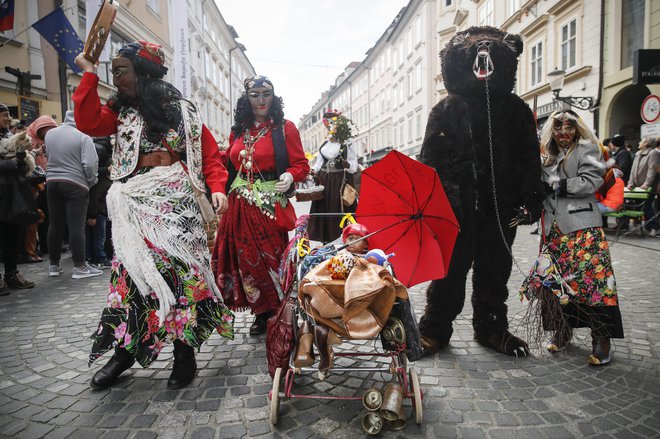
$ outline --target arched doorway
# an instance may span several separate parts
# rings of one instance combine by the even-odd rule
[[[649,89],[644,85],[639,84],[626,86],[616,95],[612,102],[609,120],[610,132],[608,138],[615,134],[623,134],[626,139],[626,143],[632,145],[635,149],[640,139],[640,128],[643,123],[640,113],[640,109],[643,101],[650,93]]]

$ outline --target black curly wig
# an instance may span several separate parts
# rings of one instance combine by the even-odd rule
[[[132,61],[136,74],[137,82],[136,86],[137,98],[132,98],[120,93],[113,94],[108,101],[108,105],[114,112],[119,112],[121,108],[133,106],[137,108],[145,121],[147,138],[152,142],[156,143],[160,142],[163,136],[171,129],[178,130],[182,117],[180,108],[177,104],[183,97],[178,89],[171,84],[160,79],[163,75],[158,66],[139,57],[124,56]]]
[[[246,92],[243,92],[242,96],[238,99],[234,113],[234,124],[231,129],[232,132],[237,139],[244,131],[252,126],[255,120],[254,114]],[[273,122],[274,126],[279,127],[284,125],[284,113],[283,109],[284,105],[282,98],[273,94],[272,102],[269,114]]]

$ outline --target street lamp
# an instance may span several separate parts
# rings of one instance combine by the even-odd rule
[[[593,99],[590,97],[578,97],[570,96],[560,97],[558,93],[562,90],[565,77],[565,71],[557,69],[547,74],[550,87],[554,95],[554,100],[566,103],[571,106],[583,110],[588,110],[592,108],[593,104]]]

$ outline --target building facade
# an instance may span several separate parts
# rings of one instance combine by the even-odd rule
[[[108,59],[100,63],[97,71],[100,79],[99,94],[104,101],[115,91],[112,81],[110,58],[124,45],[135,40],[145,40],[162,45],[169,71],[164,79],[178,86],[182,69],[173,62],[176,43],[172,35],[172,10],[181,11],[187,16],[188,36],[186,43],[189,90],[184,96],[196,103],[206,123],[220,145],[226,145],[233,118],[233,106],[243,90],[243,78],[254,75],[254,69],[245,53],[245,47],[237,42],[238,33],[226,23],[214,1],[188,0],[183,4],[177,0],[122,0],[111,32]],[[36,110],[37,115],[44,114],[53,115],[57,121],[62,121],[62,110],[73,108],[71,97],[80,81],[81,75],[63,67],[61,77],[57,52],[33,28],[13,38],[18,33],[55,9],[59,0],[27,0],[15,2],[14,30],[0,32],[0,43],[6,43],[0,50],[1,59],[10,67],[42,76],[31,81],[31,95],[26,103],[25,90],[19,90],[16,77],[2,69],[0,73],[0,100],[8,105],[14,116],[18,115],[21,100]],[[98,0],[64,0],[61,7],[82,40],[86,38],[87,8],[98,7]]]
[[[660,97],[660,84],[634,84],[633,76],[635,51],[639,49],[660,49],[660,2],[653,0],[606,0],[603,20],[604,24],[603,49],[603,85],[599,110],[599,123],[603,137],[609,137],[618,133],[625,135],[626,143],[636,147],[639,140],[644,136],[660,137],[660,125],[657,120],[654,124],[646,124],[642,119],[640,111],[643,101],[652,94]],[[656,55],[655,64],[660,64],[660,55]]]
[[[355,139],[361,157],[369,163],[371,153],[395,148],[414,158],[418,154],[429,112],[433,105],[448,94],[442,80],[439,52],[456,33],[472,26],[490,25],[521,36],[525,47],[519,61],[515,91],[534,111],[540,128],[552,111],[570,107],[578,113],[601,139],[620,132],[635,143],[640,137],[642,129],[660,136],[660,124],[650,127],[641,120],[640,108],[645,98],[652,94],[660,95],[660,84],[633,84],[633,61],[637,49],[660,49],[660,1],[648,0],[410,0],[359,64],[353,63],[350,75],[344,72],[301,121],[305,149],[313,153],[318,147],[318,118],[325,108],[336,108],[349,113],[358,126],[360,135]],[[553,91],[549,80],[560,71],[564,74],[563,86]],[[569,107],[569,97],[576,106],[576,98],[586,98],[587,105]],[[340,77],[352,87],[348,102]]]
[[[236,101],[240,97],[243,90],[243,78],[254,75],[254,69],[245,53],[245,47],[237,41],[238,35],[234,28],[227,24],[214,1],[205,1],[187,0],[187,4],[190,45],[191,95],[192,100],[197,103],[205,122],[220,145],[226,147],[228,143],[230,129],[233,122],[233,111]]]
[[[358,134],[352,141],[357,147],[359,156],[368,161],[375,155],[395,148],[411,156],[419,154],[426,119],[434,101],[429,78],[430,62],[434,57],[434,47],[431,43],[436,5],[436,0],[412,0],[397,16],[366,55],[363,61],[350,63],[334,84],[316,103],[310,112],[301,118],[299,126],[306,151],[312,153],[317,151],[326,134],[322,124],[322,113],[329,108],[337,108],[354,121]]]

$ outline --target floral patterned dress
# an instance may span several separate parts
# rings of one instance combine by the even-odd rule
[[[130,275],[125,263],[116,256],[113,260],[107,306],[103,311],[97,331],[92,335],[93,343],[89,359],[89,365],[106,352],[116,347],[124,348],[135,357],[139,364],[145,367],[156,359],[164,346],[178,339],[197,349],[217,329],[221,336],[233,339],[233,314],[213,291],[215,287],[210,265],[206,236],[200,216],[191,214],[196,207],[189,178],[182,172],[168,169],[176,166],[167,167],[143,168],[122,181],[126,188],[131,179],[142,180],[151,184],[142,186],[136,195],[121,195],[131,204],[121,208],[130,212],[145,208],[146,222],[151,223],[163,222],[163,228],[179,227],[181,238],[194,250],[195,258],[178,257],[160,247],[145,236],[141,236],[147,250],[140,256],[147,259],[147,263],[153,266],[174,297],[174,305],[169,307],[166,315],[162,316],[163,306],[155,292],[144,294]],[[171,131],[166,139],[174,151],[181,152],[185,134],[180,126],[178,133]],[[152,144],[144,136],[140,143],[140,152],[148,152],[163,149],[162,145]],[[141,224],[129,222],[128,227],[142,230]],[[167,234],[164,229],[159,235]],[[125,218],[132,218],[128,212]]]
[[[615,338],[623,338],[623,329],[618,303],[617,288],[612,266],[608,243],[605,237],[602,227],[590,227],[567,234],[562,233],[555,222],[546,238],[544,249],[520,289],[520,294],[530,299],[538,296],[542,288],[547,288],[556,296],[562,306],[562,313],[571,328],[589,327],[594,335]],[[558,330],[557,322],[552,321],[543,313],[544,330]]]

